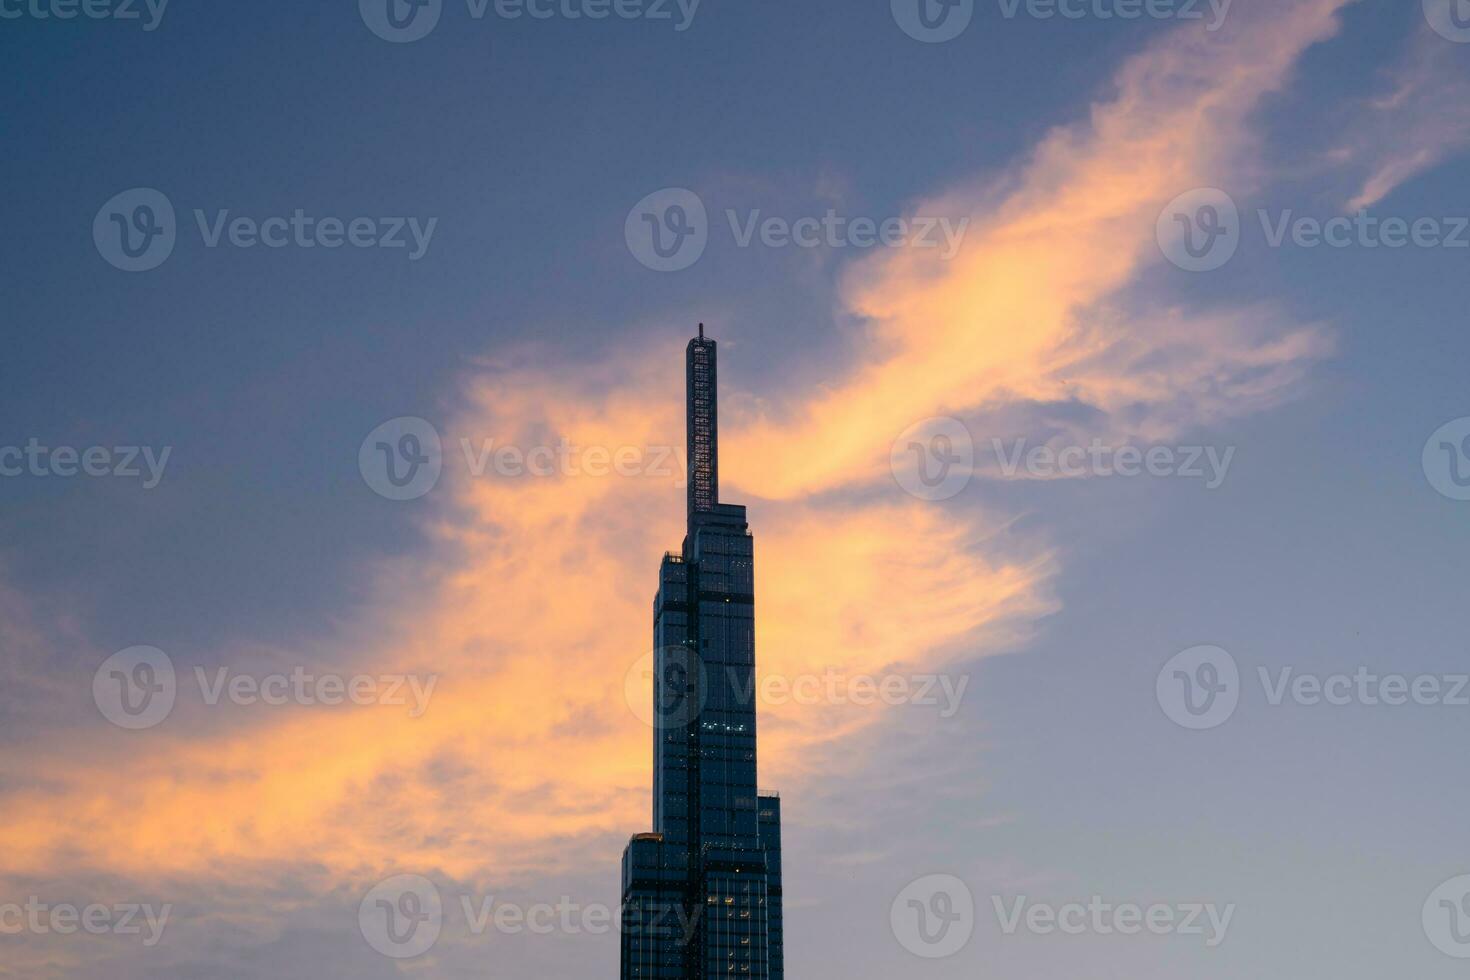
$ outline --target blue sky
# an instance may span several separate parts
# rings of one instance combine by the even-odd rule
[[[1432,432],[1465,416],[1465,247],[1271,246],[1263,222],[1369,213],[1452,231],[1463,218],[1470,46],[1437,34],[1418,3],[1235,0],[1220,31],[1177,19],[1038,18],[981,1],[964,33],[940,44],[907,37],[887,3],[700,4],[691,21],[476,18],[452,0],[427,38],[397,45],[374,36],[352,3],[214,9],[172,0],[154,31],[128,20],[4,19],[6,195],[13,233],[0,241],[4,344],[0,447],[171,447],[161,479],[22,474],[0,478],[0,732],[7,831],[0,903],[172,905],[161,943],[0,928],[0,977],[580,976],[617,969],[615,936],[475,934],[453,910],[433,951],[415,961],[381,957],[358,929],[358,901],[385,876],[422,874],[447,898],[615,904],[620,846],[647,823],[647,732],[622,700],[624,669],[646,648],[646,609],[660,552],[676,546],[682,492],[671,478],[539,480],[469,471],[458,440],[677,448],[682,342],[701,319],[721,343],[728,498],[750,503],[757,546],[761,661],[771,670],[967,677],[952,717],[925,706],[763,706],[763,770],[785,795],[788,961],[793,976],[828,976],[1447,977],[1460,968],[1420,920],[1431,892],[1469,871],[1458,816],[1468,801],[1456,764],[1469,706],[1270,703],[1257,671],[1451,678],[1468,670],[1459,619],[1470,505],[1438,492],[1420,457]],[[259,676],[296,669],[440,677],[422,720],[382,706],[209,704],[189,688],[196,669]],[[1233,904],[1228,937],[1005,934],[992,903]],[[426,249],[206,247],[193,212],[436,221]],[[846,217],[966,220],[958,256],[912,247],[739,247],[726,215],[819,219],[831,209]],[[1233,447],[1220,487],[1189,478],[1003,474],[992,446]],[[93,701],[93,674],[114,653],[143,644],[166,652],[180,672],[179,707],[155,729],[119,731]],[[1172,656],[1204,643],[1226,649],[1240,667],[1239,708],[1217,728],[1191,732],[1171,722],[1154,684]],[[359,466],[359,448],[380,422],[421,417],[445,440],[445,478],[418,500],[386,500]],[[122,272],[93,245],[92,221],[114,194],[158,189],[176,209],[178,244],[158,269]],[[708,209],[709,246],[687,270],[651,271],[624,236],[630,208],[666,188],[690,189]],[[960,419],[977,447],[973,478],[947,500],[921,500],[888,464],[898,434],[930,418]],[[916,956],[889,915],[903,889],[933,873],[962,879],[977,909],[970,942],[943,959]],[[1217,269],[1185,272],[1153,224],[1172,199],[1200,188],[1223,190],[1240,212],[1238,250]]]

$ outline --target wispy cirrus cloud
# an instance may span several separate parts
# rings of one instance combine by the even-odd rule
[[[1387,91],[1356,111],[1348,142],[1333,154],[1336,160],[1349,163],[1360,173],[1367,173],[1346,208],[1354,211],[1376,205],[1399,186],[1434,167],[1470,143],[1470,66],[1457,45],[1448,44],[1425,25],[1415,36],[1400,60],[1389,70]]]

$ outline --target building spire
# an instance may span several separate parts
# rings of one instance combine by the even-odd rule
[[[696,513],[713,511],[718,501],[718,422],[717,397],[717,351],[715,342],[704,337],[704,326],[701,322],[697,337],[690,340],[686,353],[686,405],[688,470],[687,474],[688,514],[691,520]]]

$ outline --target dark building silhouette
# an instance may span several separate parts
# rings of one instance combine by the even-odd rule
[[[717,348],[701,327],[686,351],[688,467],[687,533],[680,553],[663,557],[654,604],[654,747],[653,832],[633,836],[623,855],[621,980],[712,980],[719,977],[784,980],[779,797],[757,791],[753,546],[743,506],[718,502]]]

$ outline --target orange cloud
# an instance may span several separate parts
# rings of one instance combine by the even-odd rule
[[[76,867],[136,875],[206,875],[249,864],[310,863],[343,880],[408,866],[468,878],[557,867],[579,842],[613,839],[648,826],[649,732],[624,701],[624,674],[646,652],[656,560],[682,535],[678,462],[646,453],[638,476],[477,476],[467,471],[458,440],[527,446],[671,447],[681,444],[679,349],[660,344],[614,365],[495,370],[469,380],[464,412],[447,431],[447,505],[435,512],[428,558],[385,570],[378,600],[321,660],[377,672],[420,671],[442,675],[428,711],[418,719],[394,708],[280,709],[212,715],[186,704],[165,727],[126,737],[97,728],[61,739],[31,759],[0,762],[8,783],[43,767],[53,782],[7,794],[0,871],[39,875]],[[763,672],[933,671],[1008,648],[1052,603],[1047,590],[1053,559],[1043,546],[1002,540],[1004,517],[925,505],[884,484],[891,439],[913,421],[935,414],[996,412],[1035,401],[1080,400],[1108,417],[1128,408],[1135,425],[1158,433],[1271,404],[1323,348],[1314,332],[1230,316],[1120,321],[1098,312],[1151,261],[1153,217],[1178,191],[1210,181],[1249,140],[1243,121],[1262,95],[1282,85],[1301,50],[1330,33],[1339,0],[1281,4],[1234,34],[1177,31],[1123,68],[1114,100],[1095,108],[1089,121],[1054,133],[997,191],[958,191],[924,210],[976,215],[965,250],[951,261],[905,250],[857,266],[842,295],[873,327],[860,368],[784,414],[732,420],[723,434],[725,497],[749,502],[757,534],[758,646]],[[800,759],[872,728],[884,712],[847,705],[770,706],[762,713],[764,777],[803,779]]]
[[[876,256],[852,269],[843,293],[849,307],[873,324],[862,368],[815,400],[795,405],[785,417],[762,419],[728,443],[729,468],[759,492],[785,499],[877,477],[886,469],[891,440],[913,423],[938,414],[971,415],[1022,402],[1079,401],[1107,414],[1170,407],[1170,423],[1153,414],[1154,436],[1201,420],[1201,412],[1180,412],[1180,397],[1208,389],[1206,383],[1257,374],[1261,368],[1298,367],[1324,351],[1325,341],[1308,330],[1262,338],[1237,329],[1160,333],[1158,321],[1107,321],[1096,309],[1161,258],[1154,238],[1156,217],[1172,198],[1190,189],[1221,183],[1251,143],[1245,121],[1264,94],[1282,87],[1302,49],[1332,34],[1341,0],[1273,4],[1221,32],[1177,31],[1124,66],[1115,99],[1094,107],[1089,120],[1052,132],[1016,173],[924,201],[914,213],[973,218],[960,254],[946,260],[936,250],[908,249]],[[1260,410],[1273,393],[1236,403],[1236,413]],[[1160,352],[1171,356],[1162,365],[1142,366]],[[1286,383],[1300,372],[1286,369],[1274,376]]]

